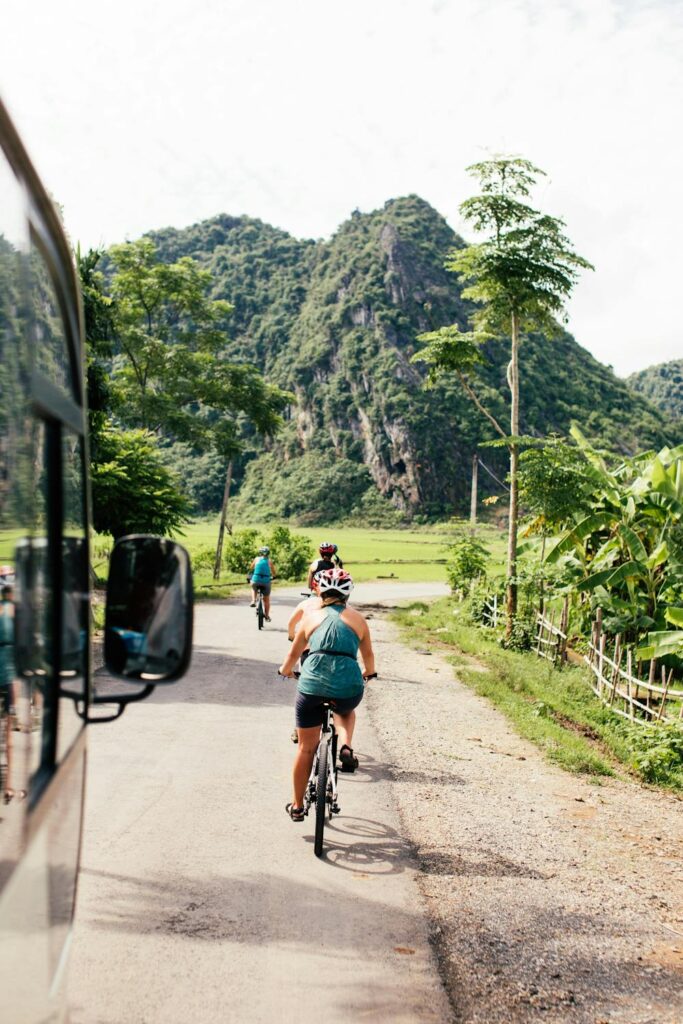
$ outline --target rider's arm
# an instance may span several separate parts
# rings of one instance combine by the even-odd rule
[[[359,646],[360,653],[363,664],[363,675],[367,676],[375,673],[375,659],[369,629],[366,627],[364,634],[361,638]]]
[[[292,614],[289,619],[287,628],[288,638],[291,642],[294,640],[297,625],[303,616],[304,611],[300,604]]]
[[[295,637],[288,654],[279,670],[281,674],[287,676],[292,675],[294,667],[301,654],[304,650],[308,641],[305,628],[306,623],[304,618],[299,624],[296,632]]]
[[[269,565],[271,573],[271,577],[274,578],[276,577],[276,568],[273,562],[269,559]]]
[[[314,572],[317,563],[312,563],[309,567],[307,581],[307,586],[310,591],[312,589]]]

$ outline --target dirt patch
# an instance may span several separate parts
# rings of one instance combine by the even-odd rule
[[[501,714],[457,679],[435,644],[428,658],[399,644],[394,626],[378,618],[374,623],[380,679],[368,689],[367,706],[386,753],[401,814],[404,839],[415,847],[420,868],[419,883],[431,924],[432,943],[453,1008],[453,1019],[460,1024],[524,1024],[541,1020],[561,1024],[679,1024],[683,1019],[683,990],[680,951],[683,947],[683,802],[674,796],[614,778],[598,787],[545,761],[538,750],[515,734]]]

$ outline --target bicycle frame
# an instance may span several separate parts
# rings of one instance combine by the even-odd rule
[[[337,735],[333,715],[333,707],[327,703],[324,708],[325,716],[322,724],[320,740],[315,755],[304,798],[304,814],[308,815],[310,808],[316,801],[316,793],[321,746],[324,742],[328,747],[329,756],[327,760],[328,770],[328,780],[325,790],[329,816],[340,813],[338,798]]]

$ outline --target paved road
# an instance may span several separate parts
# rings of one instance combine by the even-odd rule
[[[276,594],[271,625],[258,636],[253,611],[241,604],[209,604],[198,607],[193,666],[188,680],[158,690],[148,702],[129,708],[120,722],[92,728],[86,826],[70,985],[73,1024],[194,1024],[270,1022],[445,1022],[451,1017],[435,968],[415,884],[410,850],[401,835],[392,790],[372,729],[361,712],[356,745],[364,766],[355,776],[341,776],[341,814],[330,831],[327,858],[317,861],[312,852],[312,821],[292,824],[283,811],[290,792],[293,683],[276,679],[275,668],[286,648],[285,623],[299,591]],[[358,587],[357,599],[371,602],[438,593],[440,586],[388,584]]]

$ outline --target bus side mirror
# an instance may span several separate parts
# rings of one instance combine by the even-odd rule
[[[104,654],[106,666],[111,673],[131,682],[155,685],[179,679],[189,667],[191,655],[193,618],[193,587],[190,561],[187,551],[173,541],[151,536],[135,535],[121,538],[115,545],[111,555],[107,589]]]

